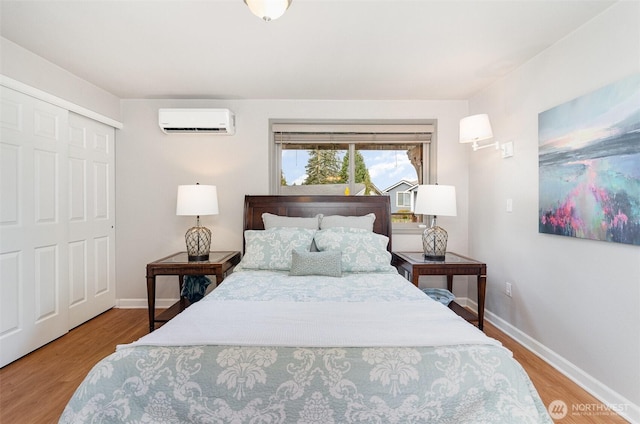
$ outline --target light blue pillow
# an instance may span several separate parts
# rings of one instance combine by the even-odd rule
[[[331,229],[321,230],[315,234],[314,239],[317,246],[320,251],[341,251],[342,272],[395,272],[395,268],[390,264],[392,255],[388,252],[387,247],[389,241],[388,237],[362,229],[350,228],[329,228]]]
[[[283,270],[291,270],[292,250],[300,250],[309,251],[316,230],[311,229],[293,228],[274,228],[267,230],[249,230],[245,231],[245,253],[238,267],[242,269]]]
[[[311,252],[292,250],[292,260],[291,269],[289,275],[296,276],[318,275],[322,276],[341,277],[342,273],[341,262],[341,252],[337,251]]]

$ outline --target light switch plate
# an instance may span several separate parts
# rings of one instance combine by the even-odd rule
[[[508,158],[513,156],[513,142],[506,142],[501,145],[502,154],[502,158]]]

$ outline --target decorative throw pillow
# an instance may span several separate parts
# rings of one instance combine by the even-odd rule
[[[245,231],[245,253],[238,267],[242,269],[283,270],[290,270],[291,266],[292,250],[302,250],[309,251],[316,230],[301,228],[273,228],[268,230],[249,230]]]
[[[318,275],[322,276],[339,277],[342,275],[341,264],[341,252],[336,251],[311,252],[292,250],[292,261],[290,275],[295,276]]]
[[[262,217],[265,229],[269,229],[279,227],[293,227],[313,229],[318,229],[321,216],[320,213],[314,217],[290,217],[277,215],[269,213],[263,213]]]
[[[392,272],[396,269],[390,264],[391,260],[391,255],[387,249],[389,239],[385,236],[365,230],[352,228],[330,228],[332,229],[321,230],[315,233],[314,240],[320,252],[329,250],[334,251],[341,251],[342,272]]]
[[[373,231],[373,225],[376,218],[375,213],[370,213],[363,216],[344,216],[338,215],[322,216],[320,219],[320,230],[339,227],[364,229],[368,231]]]

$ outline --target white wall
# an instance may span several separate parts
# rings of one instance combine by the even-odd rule
[[[495,320],[531,344],[560,365],[583,385],[607,401],[623,405],[627,415],[640,422],[640,260],[640,246],[635,246],[539,234],[537,222],[538,212],[538,113],[611,83],[640,70],[640,2],[619,2],[605,12],[503,79],[470,100],[470,113],[487,112],[491,118],[496,141],[514,141],[514,158],[503,159],[494,151],[482,150],[471,155],[469,172],[470,254],[484,257],[488,264],[487,306]],[[513,299],[503,295],[506,280],[513,283]],[[513,213],[505,213],[507,198],[513,199]],[[552,351],[547,353],[536,341]]]
[[[104,90],[78,77],[37,55],[27,50],[7,39],[0,37],[0,74],[23,83],[117,121],[120,121],[120,99]]]
[[[458,120],[467,113],[467,101],[315,101],[255,100],[219,101],[205,100],[123,100],[122,107],[124,128],[119,132],[116,152],[117,266],[118,297],[122,306],[146,305],[145,267],[148,262],[180,250],[184,250],[184,232],[195,223],[194,218],[175,216],[176,189],[179,184],[207,183],[217,185],[221,214],[201,218],[204,224],[213,230],[212,250],[240,250],[242,245],[242,222],[243,202],[245,194],[269,194],[269,118],[314,119],[438,119],[438,153],[439,183],[456,185],[458,189],[459,217],[438,220],[449,231],[450,247],[467,254],[467,149],[457,143]],[[236,112],[237,130],[235,136],[216,136],[200,134],[182,134],[164,135],[157,125],[157,114],[160,107],[226,107]],[[177,298],[177,279],[158,279],[158,299]],[[393,237],[394,248],[421,250],[420,236],[416,234]],[[458,284],[459,296],[466,296],[466,284]]]

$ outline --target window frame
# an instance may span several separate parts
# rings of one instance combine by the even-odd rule
[[[317,125],[319,128],[340,125],[432,125],[431,140],[422,143],[422,154],[423,172],[421,184],[428,184],[437,182],[437,119],[405,120],[366,120],[336,121],[314,120],[284,119],[269,119],[269,186],[269,194],[274,195],[280,194],[279,190],[282,167],[282,145],[287,143],[276,142],[276,132],[273,128],[281,124]],[[392,232],[398,234],[411,234],[420,233],[424,230],[419,228],[418,224],[426,223],[427,217],[422,215],[418,223],[392,223]],[[356,141],[349,145],[350,158],[349,171],[351,175],[355,172],[354,156]],[[349,187],[352,192],[355,187]]]

